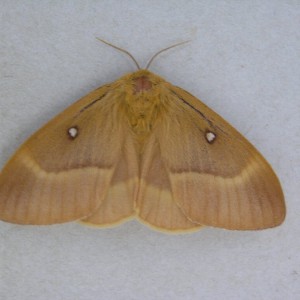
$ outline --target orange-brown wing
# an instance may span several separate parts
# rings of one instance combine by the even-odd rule
[[[153,157],[152,165],[157,166],[155,170],[151,170],[145,178],[145,185],[148,190],[156,190],[159,185],[159,195],[167,194],[167,198],[161,197],[147,210],[148,215],[141,215],[142,219],[147,219],[151,214],[156,215],[161,211],[162,204],[166,198],[169,202],[176,203],[179,210],[189,221],[202,225],[244,230],[269,228],[281,224],[285,216],[285,207],[283,194],[278,179],[270,166],[258,151],[239,133],[218,115],[190,94],[179,88],[170,86],[170,93],[168,97],[168,111],[155,126],[152,137],[156,143],[148,157]],[[164,217],[158,217],[162,220],[169,217],[167,207],[163,212]],[[159,181],[164,177],[164,185]],[[165,228],[164,223],[160,226]]]
[[[153,134],[146,143],[141,162],[141,177],[138,196],[137,197],[137,205],[136,209],[138,217],[142,222],[156,229],[169,232],[180,232],[193,231],[202,227],[198,224],[194,223],[184,214],[182,210],[174,200],[174,196],[172,190],[168,172],[162,157],[160,150],[160,146],[156,138]]]
[[[127,220],[135,215],[134,208],[134,201],[138,188],[138,175],[139,169],[135,142],[134,141],[130,132],[126,134],[124,131],[125,137],[122,149],[122,155],[121,155],[113,175],[107,195],[100,205],[91,215],[81,220],[84,225],[90,225],[94,226],[105,227],[123,222]]]
[[[127,123],[119,115],[113,91],[107,86],[103,86],[72,105],[43,127],[26,142],[19,149],[6,165],[0,175],[0,219],[8,222],[24,224],[48,224],[65,222],[85,218],[95,212],[108,195],[111,182],[117,169],[120,174],[120,165],[126,164],[121,154],[125,143]],[[125,198],[129,196],[124,194]]]

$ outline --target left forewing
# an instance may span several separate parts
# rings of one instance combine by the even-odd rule
[[[108,86],[103,86],[72,105],[44,126],[23,144],[6,165],[0,175],[0,219],[8,222],[22,224],[47,224],[60,223],[83,219],[95,212],[108,196],[110,184],[119,168],[126,136],[126,122],[122,120],[122,115],[119,111],[115,95]],[[118,216],[122,217],[124,214],[119,213]]]

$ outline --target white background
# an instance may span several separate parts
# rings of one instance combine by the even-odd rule
[[[224,117],[251,141],[264,155],[272,165],[281,180],[285,194],[288,212],[285,223],[278,228],[256,232],[240,232],[209,228],[188,235],[168,235],[154,231],[135,221],[110,229],[93,229],[74,223],[42,227],[12,225],[0,221],[1,280],[0,298],[7,300],[49,299],[53,300],[134,299],[300,299],[300,225],[299,220],[300,196],[300,131],[300,58],[300,2],[296,0],[200,1],[82,1],[33,1],[1,0],[0,41],[0,167],[27,137],[64,108],[93,89],[124,74],[135,70],[134,64],[124,55],[97,41],[94,37],[99,36],[132,52],[143,66],[153,53],[174,43],[189,39],[193,42],[164,53],[153,63],[151,70],[194,94]]]

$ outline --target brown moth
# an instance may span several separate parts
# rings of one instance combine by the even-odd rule
[[[133,218],[162,231],[190,231],[205,226],[211,226],[239,230],[252,230],[273,227],[282,223],[285,217],[285,206],[283,193],[279,182],[271,167],[258,151],[236,130],[212,110],[186,91],[169,83],[145,68],[126,75],[97,89],[70,106],[39,130],[25,142],[8,162],[0,175],[0,219],[7,222],[22,224],[50,224],[77,221],[98,226],[107,226]],[[131,56],[129,52],[119,49]]]

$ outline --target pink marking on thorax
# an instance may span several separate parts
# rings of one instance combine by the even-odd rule
[[[146,76],[143,76],[136,79],[135,80],[135,93],[139,93],[138,92],[150,90],[152,88],[152,84]]]

